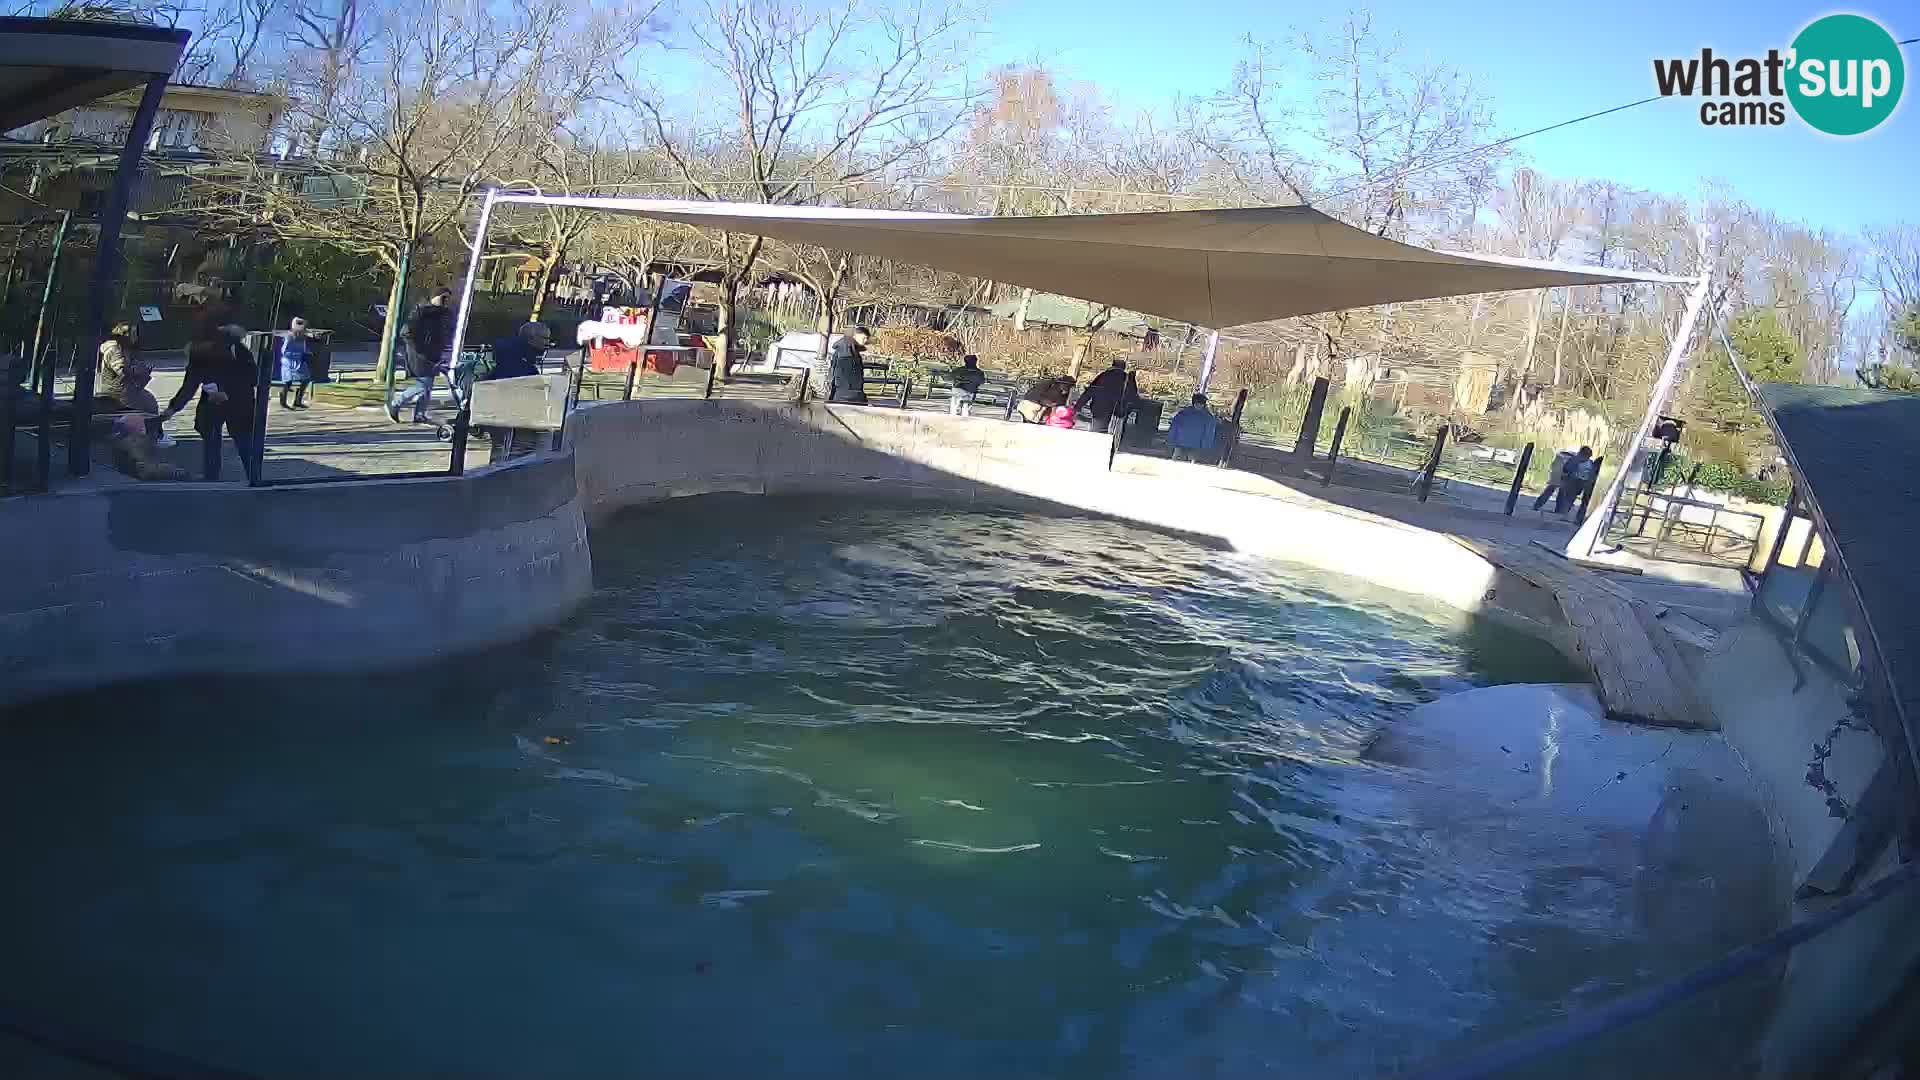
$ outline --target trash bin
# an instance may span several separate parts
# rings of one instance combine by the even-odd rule
[[[1139,399],[1129,422],[1126,438],[1127,445],[1139,447],[1151,446],[1158,438],[1163,405],[1160,401],[1149,399]]]

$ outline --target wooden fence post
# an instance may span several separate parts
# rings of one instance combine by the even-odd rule
[[[1535,443],[1529,442],[1523,449],[1505,505],[1504,515],[1511,517],[1514,513],[1530,463]]]
[[[1322,487],[1330,486],[1334,476],[1340,451],[1351,412],[1351,407],[1343,407],[1338,418],[1330,446],[1329,455],[1322,481]]]

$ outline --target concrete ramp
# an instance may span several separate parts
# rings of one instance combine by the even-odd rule
[[[1456,541],[1496,566],[1552,593],[1574,635],[1576,648],[1592,670],[1607,717],[1617,720],[1672,728],[1716,728],[1717,722],[1696,693],[1692,676],[1674,641],[1658,622],[1653,608],[1607,577],[1537,547],[1457,537]]]

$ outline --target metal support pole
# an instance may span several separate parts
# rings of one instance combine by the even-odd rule
[[[87,328],[89,347],[96,349],[105,340],[109,326],[108,298],[117,294],[123,267],[121,234],[129,206],[132,187],[140,174],[141,156],[148,140],[169,78],[163,74],[149,81],[138,106],[120,156],[119,165],[101,221],[89,298]],[[90,443],[95,363],[91,354],[87,363],[75,365],[74,400],[69,442],[68,472],[75,477],[88,474],[91,464]]]
[[[1530,442],[1524,446],[1505,504],[1504,512],[1506,516],[1513,516],[1531,460],[1535,445]]]
[[[1205,394],[1215,369],[1215,359],[1220,333],[1216,330],[1210,332],[1203,355],[1200,375],[1196,392]]]
[[[1230,427],[1217,464],[1221,469],[1229,466],[1232,453],[1239,439],[1243,413],[1248,400],[1249,392],[1245,387],[1237,393],[1230,419]]]
[[[36,321],[29,358],[31,363],[29,385],[37,389],[40,384],[40,374],[43,366],[50,366],[51,361],[47,359],[45,351],[48,344],[46,334],[48,315],[56,285],[64,242],[70,230],[72,211],[62,211],[54,236],[51,259]]]
[[[1312,457],[1331,382],[1325,377],[1318,377],[1314,380],[1299,433],[1296,440],[1294,455],[1296,466],[1303,467]]]
[[[458,303],[452,346],[452,355],[457,359],[464,346],[465,334],[469,324],[470,302],[494,206],[499,194],[496,189],[488,187],[470,248],[469,261]]]
[[[911,386],[911,378],[903,378],[899,392],[898,407],[902,410],[906,409]]]
[[[264,479],[264,449],[266,440],[272,379],[272,346],[273,336],[270,332],[249,334],[260,348],[253,350],[256,363],[256,380],[254,410],[254,426],[250,444],[238,447],[243,463],[243,469],[250,486],[261,486]]]
[[[623,392],[623,401],[632,401],[639,363],[635,360],[629,363],[629,369]]]
[[[792,404],[799,405],[805,403],[807,397],[810,368],[802,368],[795,380],[796,389],[793,397]]]
[[[1666,360],[1655,382],[1642,423],[1626,445],[1627,463],[1647,438],[1660,415],[1674,386],[1710,285],[1710,261],[1707,257],[1705,229],[1699,230],[1702,271],[1696,281],[1672,340]],[[1569,557],[1583,558],[1591,555],[1598,543],[1604,523],[1618,499],[1630,469],[1621,468],[1609,484],[1601,503],[1601,513],[1584,520],[1568,543],[1564,553]]]
[[[1007,391],[1003,420],[1007,422],[1013,422],[1019,398],[1018,394],[1010,387]]]
[[[470,432],[470,412],[464,405],[456,414],[452,427],[452,448],[448,471],[448,475],[457,477],[463,475]],[[509,445],[511,445],[511,435],[509,434]]]
[[[56,364],[51,361],[55,346],[49,344],[48,359],[39,375],[40,382],[36,388],[39,398],[40,411],[36,457],[35,490],[44,493],[50,489],[52,432],[52,415],[55,398]]]
[[[1344,436],[1351,415],[1351,407],[1343,407],[1337,420],[1322,481],[1322,487],[1330,486],[1333,480]]]
[[[551,450],[558,451],[563,447],[566,423],[571,414],[578,405],[580,390],[590,355],[590,348],[584,345],[580,349],[576,364],[573,369],[569,390],[563,405],[563,412],[560,429],[555,431],[551,445]]]
[[[1418,501],[1423,502],[1427,501],[1430,494],[1433,481],[1442,457],[1449,429],[1448,425],[1443,424],[1437,431],[1430,456],[1417,482]]]
[[[716,371],[717,370],[715,366],[710,365],[707,370],[707,374],[702,398],[711,399],[713,395]]]

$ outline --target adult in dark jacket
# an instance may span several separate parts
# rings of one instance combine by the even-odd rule
[[[253,354],[240,342],[240,328],[234,325],[220,326],[210,320],[197,329],[187,351],[187,365],[183,382],[160,418],[163,423],[182,410],[197,392],[199,396],[193,425],[203,440],[203,477],[213,482],[220,478],[222,459],[221,430],[229,434],[244,465],[250,462],[255,431],[254,400],[258,369]]]
[[[1094,377],[1082,393],[1075,405],[1076,412],[1084,408],[1092,414],[1093,431],[1106,431],[1115,416],[1124,417],[1132,408],[1130,385],[1124,359],[1115,358],[1110,368]]]
[[[485,380],[507,379],[541,374],[539,363],[551,343],[551,332],[543,323],[529,322],[522,325],[514,335],[496,340],[493,349],[493,366]],[[488,432],[492,447],[490,461],[497,462],[533,451],[536,445],[535,433],[528,430],[490,428]]]
[[[451,304],[452,290],[441,287],[425,302],[416,307],[408,317],[406,328],[407,348],[406,366],[416,383],[395,396],[386,409],[391,421],[399,423],[399,408],[412,404],[414,422],[427,422],[433,387],[438,373],[447,369],[446,356],[452,345],[455,317]]]
[[[863,365],[864,352],[871,338],[871,332],[866,326],[856,327],[850,338],[843,341],[844,347],[835,350],[832,355],[831,366],[832,379],[829,388],[828,400],[840,403],[868,404],[868,399],[864,392],[865,375]]]

